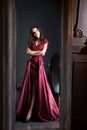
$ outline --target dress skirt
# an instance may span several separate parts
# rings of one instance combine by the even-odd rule
[[[44,66],[44,61],[42,56],[35,56],[37,57],[32,57],[27,63],[22,85],[19,99],[16,110],[16,118],[17,120],[21,120],[25,119],[30,107],[31,100],[32,94],[32,88],[35,87],[35,99],[32,115],[32,119],[36,119],[38,121],[50,121],[58,119],[60,116],[60,112],[58,107],[53,96],[48,80],[46,74]]]

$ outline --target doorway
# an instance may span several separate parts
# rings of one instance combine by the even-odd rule
[[[15,14],[14,3],[15,2],[6,0],[6,5],[3,0],[2,4],[3,3],[2,9],[6,9],[2,11],[2,14],[4,14],[2,21],[3,21],[4,29],[3,28],[4,34],[3,32],[4,41],[2,38],[3,46],[3,54],[4,54],[2,58],[3,64],[3,72],[1,71],[3,75],[3,87],[2,89],[3,93],[3,97],[2,102],[4,111],[3,114],[3,122],[2,124],[4,129],[10,130],[14,129],[15,116],[14,115],[15,111],[14,98],[14,92],[16,80],[15,75],[16,75],[15,66],[15,59],[16,49],[15,51],[16,45],[16,37],[12,37],[17,35],[14,33],[16,32],[15,28]],[[71,30],[72,26],[72,19],[71,20],[68,18],[72,18],[72,8],[72,4],[70,0],[65,0],[67,1],[63,1],[62,6],[62,18],[61,25],[62,23],[61,30],[61,60],[62,58],[61,63],[62,68],[61,71],[61,108],[61,128],[66,128],[67,130],[70,129],[71,123],[71,118],[70,114],[71,106],[71,84],[71,80],[67,80],[70,78],[71,74],[71,38],[72,34]],[[12,43],[14,43],[14,47],[13,45]],[[13,15],[14,17],[12,17]],[[2,111],[2,108],[1,109]]]

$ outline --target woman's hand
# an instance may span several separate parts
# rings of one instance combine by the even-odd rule
[[[42,50],[41,53],[44,57],[46,52],[45,51],[45,50]]]
[[[30,48],[27,48],[25,51],[26,54],[30,54],[31,52]]]

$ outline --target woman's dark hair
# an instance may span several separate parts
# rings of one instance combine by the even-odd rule
[[[29,48],[30,47],[32,43],[32,42],[36,41],[36,38],[32,32],[33,28],[37,28],[39,30],[40,34],[40,39],[38,40],[43,41],[45,38],[41,29],[39,28],[41,27],[36,26],[32,26],[34,27],[31,27],[29,36],[28,43]]]

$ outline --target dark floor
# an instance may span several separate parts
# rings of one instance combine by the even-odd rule
[[[57,119],[56,121],[46,122],[30,122],[26,123],[16,122],[15,126],[15,130],[48,130],[55,129],[59,128],[59,122]]]

